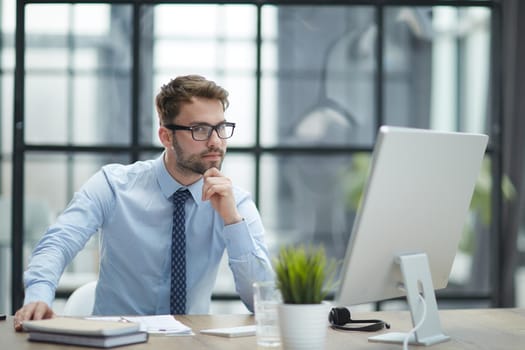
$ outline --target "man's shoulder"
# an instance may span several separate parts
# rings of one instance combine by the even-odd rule
[[[135,182],[138,180],[145,180],[149,177],[155,177],[154,164],[154,160],[147,160],[145,161],[138,161],[131,164],[125,164],[113,163],[102,166],[102,171],[106,177],[110,182],[125,183]]]
[[[146,160],[144,161],[137,161],[133,163],[129,164],[115,163],[105,164],[102,168],[105,172],[118,173],[133,173],[140,172],[149,171],[153,169],[153,164],[155,160]]]

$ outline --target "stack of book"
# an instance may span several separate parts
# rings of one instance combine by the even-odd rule
[[[34,321],[25,321],[23,324],[24,330],[28,332],[28,339],[32,341],[58,343],[104,348],[108,348],[130,344],[147,342],[148,338],[148,333],[140,330],[140,324],[133,322],[120,322],[100,320],[95,320],[67,317],[54,317],[56,318]]]

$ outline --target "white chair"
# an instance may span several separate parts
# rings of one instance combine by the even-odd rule
[[[75,290],[70,296],[67,300],[63,310],[63,316],[88,316],[92,315],[94,305],[95,295],[95,290],[97,285],[97,281],[92,281],[85,284]]]

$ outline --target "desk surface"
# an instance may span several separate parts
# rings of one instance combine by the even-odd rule
[[[452,337],[450,341],[428,347],[433,350],[452,349],[524,349],[525,345],[525,309],[471,309],[467,310],[443,310],[439,312],[444,333]],[[200,334],[199,330],[209,328],[228,327],[255,323],[252,315],[190,315],[176,318],[191,328],[196,332],[194,336],[177,337],[151,336],[148,343],[132,345],[118,349],[131,349],[135,350],[144,349],[190,349],[194,350],[207,349],[257,349],[255,336],[232,339]],[[371,334],[375,335],[381,333],[348,332],[329,329],[325,350],[338,349],[402,349],[400,345],[385,344],[368,342],[367,338]],[[57,349],[57,345],[31,342],[27,341],[27,334],[14,332],[13,327],[13,317],[8,317],[7,321],[0,321],[0,336],[2,348],[9,349],[31,350],[38,349]],[[399,312],[389,311],[388,312],[360,313],[356,318],[380,318],[392,324],[391,332],[406,332],[411,328],[409,312],[403,311]],[[59,349],[82,349],[78,347],[61,345]]]

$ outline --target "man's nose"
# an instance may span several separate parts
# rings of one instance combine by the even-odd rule
[[[222,143],[222,139],[218,136],[218,131],[216,130],[212,130],[211,134],[208,140],[208,145],[215,145],[220,144]]]

